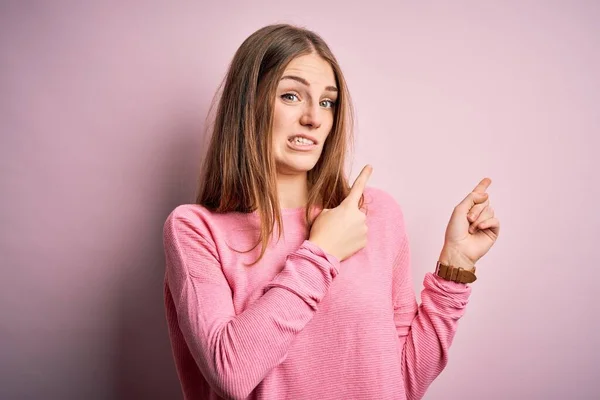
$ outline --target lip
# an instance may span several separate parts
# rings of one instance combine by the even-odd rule
[[[287,142],[287,146],[293,150],[303,152],[309,152],[317,148],[317,144],[307,145],[299,145],[288,140]]]
[[[291,139],[295,137],[301,137],[310,140],[316,145],[318,144],[318,141],[312,136],[305,134],[299,133],[301,134],[294,134],[289,136],[288,138],[288,142],[290,142],[290,138]]]

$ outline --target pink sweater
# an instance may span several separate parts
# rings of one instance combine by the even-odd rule
[[[248,250],[258,236],[259,219],[257,213],[213,214],[200,205],[180,205],[169,215],[164,226],[166,270],[164,291],[167,321],[177,370],[185,399],[285,399],[302,400],[419,399],[448,362],[448,352],[471,291],[470,286],[443,280],[429,272],[425,275],[420,307],[416,302],[411,274],[409,245],[402,210],[392,196],[380,189],[367,187],[364,193],[367,204],[368,245],[353,256],[341,262],[307,239],[309,231],[302,223],[303,209],[283,209],[284,234],[277,244],[274,238],[263,259],[252,268],[242,265],[255,260],[260,248],[244,254],[231,249]]]

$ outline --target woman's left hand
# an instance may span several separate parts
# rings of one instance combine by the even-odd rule
[[[471,269],[480,258],[488,252],[498,238],[500,227],[499,220],[494,216],[494,212],[490,205],[489,194],[485,192],[491,183],[491,179],[485,177],[464,200],[455,207],[446,230],[444,245],[439,260],[445,264]]]

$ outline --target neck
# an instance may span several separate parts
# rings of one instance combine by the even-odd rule
[[[305,206],[308,200],[308,189],[307,174],[305,173],[286,175],[287,174],[278,173],[277,183],[278,193],[281,208],[297,208]]]

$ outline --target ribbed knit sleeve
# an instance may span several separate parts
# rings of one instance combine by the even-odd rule
[[[402,350],[401,361],[402,372],[407,399],[421,399],[432,382],[442,371],[448,362],[448,352],[457,329],[459,319],[463,316],[471,291],[470,286],[444,280],[429,272],[424,277],[424,288],[421,293],[421,305],[417,305],[412,281],[409,244],[402,213],[398,207],[395,219],[400,232],[398,253],[394,263],[393,280],[394,321]]]
[[[273,368],[285,360],[289,346],[295,337],[313,317],[319,304],[339,270],[339,261],[326,253],[312,242],[306,241],[295,251],[288,255],[281,271],[265,288],[262,296],[241,313],[235,314],[232,298],[232,291],[223,272],[215,245],[206,226],[192,213],[175,209],[167,219],[164,226],[164,244],[166,259],[166,281],[175,305],[178,326],[200,371],[212,389],[222,397],[234,399],[245,399]]]

